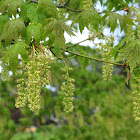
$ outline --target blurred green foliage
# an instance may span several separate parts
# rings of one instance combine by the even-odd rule
[[[73,59],[78,65],[73,66],[73,71],[70,72],[70,76],[76,80],[76,86],[74,103],[75,109],[73,113],[69,114],[65,114],[63,111],[63,107],[61,104],[61,97],[59,93],[60,84],[63,82],[62,73],[60,69],[64,65],[60,62],[52,65],[52,77],[54,82],[52,84],[56,89],[56,91],[52,91],[52,89],[42,88],[42,96],[44,104],[44,108],[38,112],[33,113],[27,108],[20,109],[16,109],[14,106],[16,94],[16,85],[12,76],[10,82],[4,82],[1,78],[0,85],[0,139],[9,140],[9,139],[14,140],[94,140],[138,140],[140,136],[140,128],[139,124],[135,122],[132,116],[133,115],[132,104],[132,98],[131,91],[126,85],[126,80],[124,76],[118,75],[114,75],[112,81],[108,82],[104,81],[100,72],[93,73],[91,70],[82,70],[77,59],[73,58],[66,61],[69,65],[73,65]],[[33,128],[30,126],[36,126]]]

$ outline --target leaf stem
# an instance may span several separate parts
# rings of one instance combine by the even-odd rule
[[[42,47],[41,42],[39,45],[43,53],[44,54],[45,54],[44,49]]]
[[[65,6],[71,1],[69,0],[63,5]]]
[[[89,38],[83,40],[79,42],[66,47],[66,49],[70,48],[79,44],[85,41],[90,40],[90,36]]]

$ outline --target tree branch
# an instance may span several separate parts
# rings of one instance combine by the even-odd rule
[[[70,48],[77,45],[85,41],[93,39],[94,37],[96,37],[98,34],[100,34],[100,32],[98,32],[97,34],[94,34],[92,36],[87,38],[87,39],[85,39],[79,42],[66,47],[66,49]],[[102,33],[101,34],[102,34]]]
[[[70,11],[75,12],[82,12],[82,10],[77,10],[71,9],[65,6],[71,1],[69,0],[63,5],[56,5],[57,8],[64,8]],[[35,3],[39,4],[38,3],[38,1],[34,0],[29,1]]]
[[[83,57],[88,59],[95,60],[95,61],[107,63],[116,65],[123,66],[122,64],[108,61],[104,60],[91,57],[81,54],[76,53],[68,50],[65,51],[72,54],[73,54],[77,56]]]
[[[95,58],[81,54],[70,51],[66,49],[67,50],[65,50],[61,48],[61,50],[62,50],[71,54],[73,54],[77,56],[83,57],[91,60],[95,60],[95,61],[107,63],[121,66],[125,66],[123,64],[112,62],[100,59]],[[49,48],[54,55],[55,56],[54,52],[51,50],[55,48],[52,46],[52,47]]]
[[[64,8],[70,11],[74,12],[78,12],[79,13],[83,11],[81,10],[77,10],[71,9],[63,5],[56,5],[57,8]]]
[[[29,1],[35,3],[39,4],[38,3],[38,1],[34,0]]]
[[[79,44],[85,41],[90,40],[90,37],[86,39],[79,42],[66,47],[66,49],[70,48]]]
[[[65,6],[71,1],[69,0],[63,5],[56,5],[57,8],[64,8],[70,11],[74,12],[78,12],[79,13],[83,11],[84,10],[77,10],[71,9]],[[123,10],[126,11],[123,9],[119,9],[121,10],[108,11],[98,12],[99,14],[106,13],[115,12]],[[34,0],[29,1],[35,3],[39,4],[38,3],[38,1]]]

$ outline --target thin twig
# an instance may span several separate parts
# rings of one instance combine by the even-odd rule
[[[90,38],[89,36],[88,38],[83,40],[79,42],[66,47],[66,49],[70,48],[79,44],[85,41],[90,40],[97,36],[97,35],[101,33],[99,31],[97,34],[93,34]]]
[[[81,54],[76,53],[68,50],[65,51],[68,52],[77,56],[83,57],[88,59],[95,60],[95,61],[107,63],[117,65],[124,66],[122,64],[108,61],[104,60],[91,57]]]
[[[64,8],[70,11],[75,12],[82,12],[82,10],[77,10],[71,9],[65,6],[69,3],[70,0],[68,0],[68,3],[66,3],[63,5],[56,5],[57,8]],[[38,3],[38,1],[34,0],[29,1],[35,3],[39,4]]]
[[[85,41],[90,40],[90,37],[86,39],[79,42],[66,47],[66,49],[70,48],[79,44]]]
[[[61,48],[61,50],[62,50],[71,54],[73,54],[77,56],[83,57],[91,60],[95,60],[95,61],[107,63],[121,66],[125,66],[123,64],[112,62],[100,59],[95,58],[81,54],[70,51],[66,49],[67,50],[65,50]],[[50,46],[50,49],[53,53],[52,49],[54,49],[53,45],[51,48]]]
[[[63,5],[65,6],[71,1],[69,0]]]
[[[64,8],[70,11],[75,12],[81,13],[83,10],[77,10],[71,9],[65,6],[71,1],[69,0],[63,5],[56,5],[57,8]],[[123,10],[124,9],[119,9],[121,10],[108,11],[98,12],[98,14],[106,13],[115,12]],[[36,3],[37,3],[39,2],[35,0],[31,0],[31,2]]]
[[[70,11],[75,12],[79,12],[79,13],[83,11],[81,10],[77,10],[71,9],[63,5],[56,5],[57,8],[64,8]]]

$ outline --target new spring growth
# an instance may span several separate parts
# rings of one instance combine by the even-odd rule
[[[73,103],[73,99],[74,93],[73,93],[75,89],[75,85],[73,84],[75,81],[75,80],[69,77],[68,70],[70,70],[72,69],[67,66],[67,65],[63,68],[62,69],[63,73],[64,72],[63,76],[65,80],[62,84],[61,87],[61,91],[63,92],[61,92],[63,99],[62,98],[62,103],[64,107],[64,112],[69,113],[73,111],[74,109]]]
[[[100,45],[102,48],[101,49],[103,60],[107,60],[106,59],[108,55],[112,49],[111,44],[114,40],[114,38],[113,37],[107,38],[106,43],[104,46],[101,42]],[[102,67],[103,76],[104,80],[109,81],[112,79],[113,65],[114,64],[104,64]],[[113,58],[111,58],[111,61],[113,61]]]
[[[33,47],[33,55],[31,55],[31,59],[29,63],[27,64],[26,65],[26,69],[24,74],[24,78],[20,79],[18,79],[18,83],[17,87],[18,91],[18,97],[17,97],[15,106],[18,108],[22,107],[26,107],[25,106],[28,100],[28,106],[30,110],[34,112],[34,111],[39,110],[42,108],[42,104],[41,93],[41,87],[50,84],[51,76],[50,67],[50,63],[54,62],[51,57],[49,52],[43,48],[43,47],[41,48],[45,50],[43,51],[36,51]],[[24,80],[25,78],[26,80],[26,81]]]
[[[133,76],[133,80],[132,78],[133,81],[132,86],[133,92],[132,93],[134,97],[133,98],[133,108],[135,121],[140,121],[140,81],[139,77]]]

